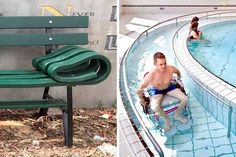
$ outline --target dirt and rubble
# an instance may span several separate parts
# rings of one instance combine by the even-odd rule
[[[26,157],[37,157],[41,156],[46,157],[52,157],[56,156],[65,157],[69,156],[78,157],[112,157],[116,156],[116,133],[117,129],[116,118],[116,108],[109,108],[107,109],[75,109],[73,114],[74,126],[74,144],[72,148],[68,148],[64,146],[64,142],[62,120],[61,114],[59,115],[50,115],[37,118],[37,110],[0,110],[0,156],[13,157],[17,156]],[[110,151],[112,147],[113,152],[103,151],[108,149]],[[106,149],[102,148],[107,147]]]

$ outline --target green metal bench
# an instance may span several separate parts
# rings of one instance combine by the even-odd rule
[[[3,109],[40,108],[39,116],[43,116],[47,114],[48,108],[57,107],[62,109],[64,131],[65,145],[69,147],[73,146],[73,113],[72,86],[79,85],[90,85],[99,83],[106,79],[109,75],[111,70],[111,65],[109,60],[105,57],[98,54],[94,51],[76,46],[73,45],[84,45],[88,43],[88,33],[68,33],[68,29],[63,32],[64,28],[74,29],[81,28],[88,28],[89,20],[87,16],[65,16],[61,17],[49,16],[39,16],[35,17],[30,16],[26,17],[0,17],[0,29],[16,29],[33,30],[31,29],[41,30],[36,33],[25,33],[26,31],[19,33],[0,33],[0,46],[45,46],[45,55],[39,57],[33,58],[32,63],[36,70],[0,70],[0,88],[26,88],[45,87],[42,99],[36,100],[4,100],[0,101],[0,108]],[[49,88],[54,86],[67,86],[67,101],[56,99],[49,95]],[[63,45],[65,47],[57,48],[59,45]],[[55,27],[57,31],[53,31]]]

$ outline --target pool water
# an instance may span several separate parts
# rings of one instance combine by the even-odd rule
[[[235,74],[236,72],[236,67],[235,69],[236,64],[235,60],[236,56],[236,30],[235,32],[236,25],[236,21],[226,21],[224,22],[219,22],[207,25],[201,28],[201,32],[202,31],[204,35],[205,40],[204,38],[202,41],[188,41],[188,48],[193,57],[204,67],[218,77],[236,87],[236,80],[233,74]]]

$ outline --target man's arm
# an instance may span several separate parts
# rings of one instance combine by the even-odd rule
[[[180,90],[186,95],[187,95],[184,88],[184,85],[180,78],[181,78],[181,76],[180,72],[176,67],[174,73],[176,73],[178,77],[176,80],[177,84],[180,86]]]
[[[149,84],[152,78],[152,76],[149,72],[149,74],[147,74],[144,78],[142,82],[137,90],[137,94],[140,99],[140,103],[143,104],[145,104],[144,94],[144,90]]]
[[[173,73],[177,74],[178,78],[181,78],[181,74],[179,70],[175,67],[173,67]]]

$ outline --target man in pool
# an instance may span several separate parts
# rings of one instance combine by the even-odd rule
[[[169,117],[166,114],[162,108],[161,103],[164,94],[165,94],[178,98],[180,101],[178,108],[175,113],[174,118],[179,121],[183,123],[187,123],[187,119],[181,115],[181,113],[182,109],[186,106],[188,98],[187,97],[184,93],[173,84],[171,84],[171,82],[174,72],[180,79],[181,75],[180,72],[177,68],[173,66],[167,65],[166,58],[164,54],[160,52],[156,52],[153,57],[154,61],[154,66],[148,73],[144,78],[137,91],[137,93],[140,99],[140,104],[145,104],[145,99],[144,101],[143,93],[145,88],[150,87],[148,91],[150,96],[150,105],[152,110],[157,113],[158,116],[163,117],[165,121],[165,125],[164,130],[167,131],[171,129],[170,121]]]

